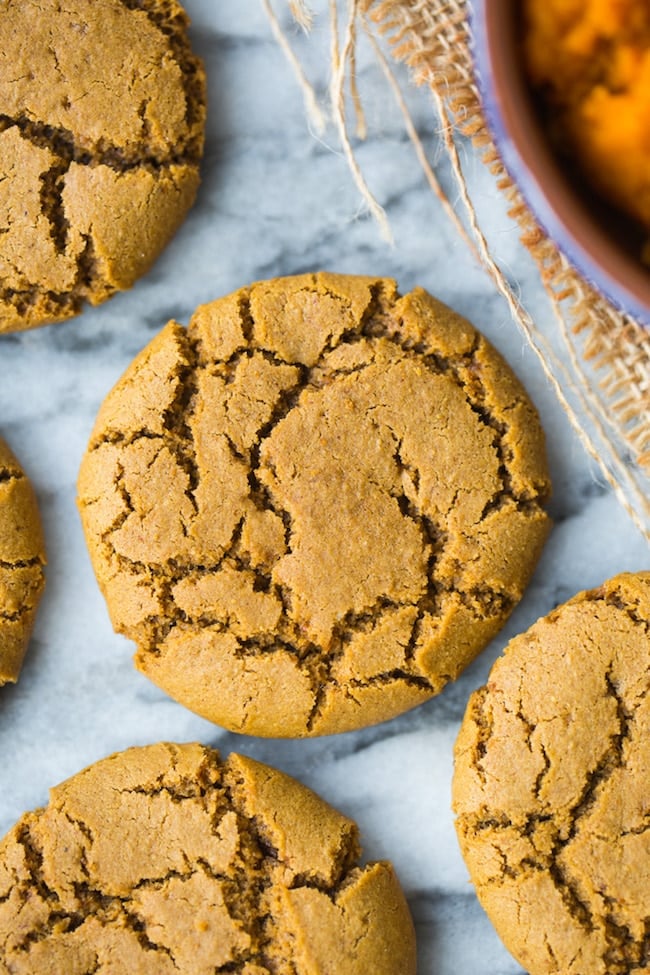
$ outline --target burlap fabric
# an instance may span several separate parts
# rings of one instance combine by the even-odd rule
[[[484,120],[472,60],[469,22],[470,0],[348,0],[342,19],[336,0],[329,0],[332,29],[332,113],[354,176],[374,215],[384,223],[384,213],[369,191],[354,159],[345,108],[351,104],[359,119],[361,108],[355,80],[355,51],[360,36],[368,36],[380,60],[383,56],[375,38],[381,34],[395,60],[407,63],[413,80],[431,93],[442,147],[458,182],[452,208],[448,193],[443,204],[474,253],[478,256],[510,307],[514,320],[531,345],[584,446],[641,530],[650,538],[650,331],[619,311],[584,281],[537,225],[503,167]],[[526,296],[511,284],[491,251],[488,228],[481,226],[464,176],[458,144],[469,137],[478,148],[510,205],[510,213],[520,226],[522,239],[537,265],[548,300],[548,308],[532,317],[526,307]],[[312,14],[305,0],[288,0],[293,16],[308,29]],[[439,199],[442,194],[431,165],[421,157],[429,183]],[[412,138],[417,138],[405,113]]]

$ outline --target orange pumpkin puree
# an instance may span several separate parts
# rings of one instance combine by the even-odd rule
[[[650,0],[525,0],[525,55],[532,84],[546,100],[557,121],[561,137],[595,188],[611,202],[639,221],[650,231]]]

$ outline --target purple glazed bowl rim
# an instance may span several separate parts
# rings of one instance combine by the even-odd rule
[[[511,85],[512,64],[502,57],[504,50],[514,49],[513,22],[504,16],[503,4],[492,0],[470,0],[470,28],[472,53],[486,121],[506,170],[521,192],[527,205],[546,234],[554,242],[583,277],[616,306],[645,326],[650,325],[650,273],[631,257],[625,255],[573,191],[536,122],[525,85]]]

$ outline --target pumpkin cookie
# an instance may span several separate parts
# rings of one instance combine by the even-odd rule
[[[479,898],[507,947],[530,975],[624,975],[649,971],[650,807],[650,572],[619,575],[596,590],[579,594],[511,642],[492,670],[487,685],[472,696],[457,743],[453,792],[459,841]]]
[[[420,289],[400,298],[392,281],[321,273],[259,283],[197,309],[187,330],[173,321],[141,353],[102,405],[79,477],[79,504],[92,559],[116,629],[138,642],[137,666],[176,699],[208,718],[236,731],[269,736],[303,736],[343,731],[387,719],[431,697],[468,664],[498,630],[521,595],[550,526],[540,504],[549,490],[542,434],[535,410],[505,362],[471,325]]]
[[[38,509],[33,489],[8,446],[0,439],[0,685],[17,680],[44,584],[44,546]]]
[[[216,752],[198,745],[159,744],[118,753],[90,767],[52,790],[48,807],[24,815],[0,844],[0,970],[37,975],[47,972],[125,972],[145,975],[210,975],[224,971],[246,975],[335,973],[341,975],[415,975],[415,935],[408,908],[390,863],[358,864],[360,852],[356,825],[296,781],[271,768],[235,754],[223,763]]]
[[[0,46],[0,310],[0,332],[27,328],[75,316],[86,301],[96,304],[134,283],[150,266],[179,225],[195,197],[203,142],[205,86],[201,63],[191,52],[186,33],[188,19],[176,0],[70,0],[63,5],[55,0],[6,0],[2,5],[2,42]]]

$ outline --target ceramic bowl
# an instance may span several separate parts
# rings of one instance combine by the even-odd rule
[[[488,124],[504,164],[540,225],[582,275],[617,306],[645,324],[650,324],[650,271],[639,259],[643,237],[636,225],[592,195],[571,167],[554,153],[527,84],[523,66],[519,0],[471,0],[471,27],[476,71]]]

